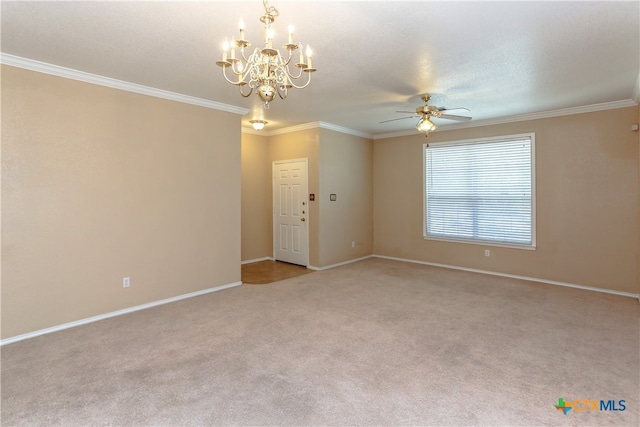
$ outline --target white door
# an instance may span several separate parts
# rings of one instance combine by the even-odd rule
[[[308,243],[309,237],[308,217],[309,208],[308,204],[307,159],[293,160],[273,162],[273,223],[274,259],[304,266],[308,266]]]

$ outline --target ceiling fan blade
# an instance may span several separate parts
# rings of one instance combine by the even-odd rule
[[[438,108],[438,111],[442,112],[457,114],[457,113],[470,112],[470,110],[466,108],[461,107],[459,108],[449,108],[442,107]]]
[[[413,114],[416,112],[414,111],[396,111],[396,113],[404,113]]]
[[[468,121],[472,119],[471,117],[455,115],[445,114],[441,114],[437,117],[440,118],[452,120],[463,121]]]
[[[392,119],[379,122],[380,123],[384,123],[393,121],[406,119],[411,118],[417,117],[415,116],[406,116],[408,117],[404,117]]]

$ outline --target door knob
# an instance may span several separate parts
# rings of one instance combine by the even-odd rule
[[[301,221],[303,221],[303,222],[307,220],[303,217],[302,219],[301,217]]]

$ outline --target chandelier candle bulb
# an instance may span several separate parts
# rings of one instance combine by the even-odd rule
[[[239,22],[240,36],[240,40],[245,40],[244,23],[243,19],[241,18]]]
[[[243,67],[242,62],[239,62],[238,69],[238,84],[242,82],[243,74]]]
[[[268,41],[267,46],[270,50],[272,47],[272,42],[274,34],[274,30],[273,29],[269,29],[267,33],[268,33]]]
[[[225,40],[223,44],[223,48],[222,61],[227,61],[227,53],[229,46],[227,40]]]
[[[289,44],[293,44],[293,35],[294,27],[293,25],[289,25],[288,29],[289,31],[288,38],[288,42]]]
[[[306,56],[307,54],[307,68],[313,68],[312,63],[312,51],[309,45],[307,45]]]

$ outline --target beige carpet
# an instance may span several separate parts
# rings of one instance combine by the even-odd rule
[[[586,291],[380,259],[370,259],[350,265],[293,278],[267,286],[242,286],[3,346],[2,351],[2,425],[454,425],[639,425],[639,303],[634,299]],[[626,411],[568,412],[567,416],[553,407],[561,396],[566,402],[580,399],[625,401]]]

